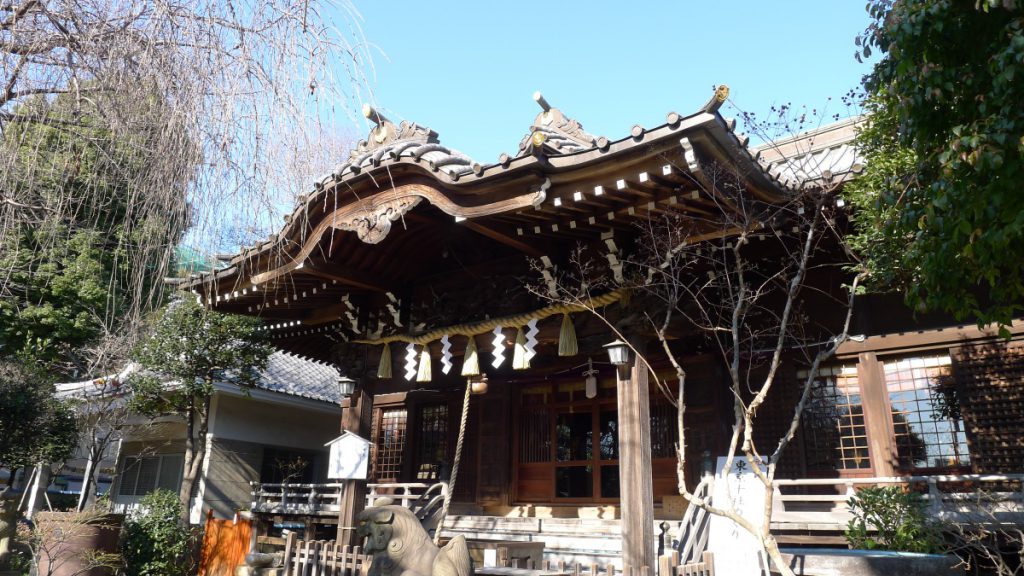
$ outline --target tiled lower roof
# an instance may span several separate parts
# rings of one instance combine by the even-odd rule
[[[338,404],[341,400],[338,382],[340,374],[338,370],[326,364],[313,361],[282,351],[275,351],[270,355],[266,368],[262,371],[256,387],[265,390],[334,404]],[[60,397],[86,398],[121,392],[121,382],[139,369],[138,365],[130,364],[119,373],[85,381],[56,384],[56,394]]]
[[[339,371],[329,365],[309,360],[281,351],[276,351],[269,357],[267,366],[261,375],[258,387],[267,390],[336,404],[341,401],[338,383]]]

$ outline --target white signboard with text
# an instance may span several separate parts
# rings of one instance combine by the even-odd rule
[[[731,576],[760,576],[763,572],[760,548],[754,536],[731,520],[718,515],[710,515],[708,548],[714,555],[716,574],[727,574]],[[761,527],[765,500],[765,486],[755,475],[749,462],[742,456],[737,456],[727,477],[723,474],[727,458],[719,457],[717,461],[716,474],[712,495],[712,505],[718,508],[729,509],[728,496],[732,498],[732,508],[755,526]]]
[[[367,479],[370,441],[350,432],[346,433],[326,444],[330,447],[328,478],[333,479],[348,480]]]

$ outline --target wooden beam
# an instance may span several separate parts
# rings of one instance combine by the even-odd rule
[[[368,274],[354,270],[341,268],[328,270],[321,265],[306,265],[301,268],[296,269],[295,273],[303,274],[337,282],[353,287],[374,292],[392,292],[396,289],[385,281]]]
[[[468,220],[460,224],[468,229],[480,234],[534,258],[539,258],[544,255],[542,251],[514,237],[508,235],[504,233],[471,220]]]

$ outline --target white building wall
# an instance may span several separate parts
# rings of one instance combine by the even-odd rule
[[[326,450],[323,445],[339,435],[341,408],[317,402],[314,409],[284,404],[273,404],[254,398],[221,395],[218,401],[218,410],[211,431],[215,439],[237,440],[254,443],[311,450]]]

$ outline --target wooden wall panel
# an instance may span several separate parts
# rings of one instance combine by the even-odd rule
[[[492,381],[489,392],[480,399],[480,420],[478,445],[479,449],[477,484],[477,503],[486,506],[506,505],[509,501],[510,483],[510,463],[512,447],[510,431],[510,416],[509,385]]]

